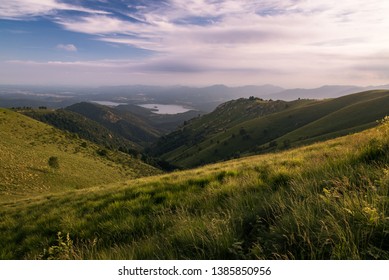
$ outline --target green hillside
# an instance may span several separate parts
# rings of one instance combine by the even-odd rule
[[[302,100],[293,102],[277,101],[267,101],[257,98],[246,99],[242,98],[241,99],[229,101],[218,106],[213,112],[191,120],[185,123],[182,128],[161,138],[153,148],[153,152],[158,155],[162,155],[183,147],[192,148],[197,148],[200,143],[208,139],[212,139],[215,135],[224,134],[230,129],[246,121],[288,109],[293,108],[306,103],[310,104],[315,101]]]
[[[0,200],[6,200],[10,197],[28,197],[32,195],[52,193],[58,191],[90,187],[99,184],[104,184],[129,178],[133,178],[160,173],[157,169],[147,165],[123,153],[108,151],[102,147],[87,141],[79,139],[75,134],[66,133],[11,110],[0,109],[0,130],[1,134],[0,141]],[[55,158],[59,166],[49,166],[49,158]]]
[[[254,99],[243,99],[227,103],[219,107],[212,113],[191,121],[181,129],[162,138],[155,147],[155,154],[175,165],[186,168],[256,153],[261,153],[283,149],[332,138],[365,129],[376,125],[376,120],[382,118],[389,113],[389,91],[377,90],[355,94],[333,99],[316,101],[310,100],[299,100],[291,102],[275,101],[265,101]],[[256,114],[246,113],[253,107]],[[229,116],[227,112],[236,112]],[[258,103],[264,104],[259,108]]]
[[[201,168],[106,185],[94,188],[67,191],[55,194],[49,190],[32,200],[28,194],[16,201],[5,201],[0,203],[0,258],[5,259],[220,259],[389,259],[389,119],[379,126],[363,132],[292,150],[265,155],[254,156],[206,166]]]
[[[126,139],[123,137],[109,130],[97,122],[90,119],[78,113],[62,109],[55,110],[35,109],[31,109],[27,110],[21,110],[21,113],[40,121],[53,126],[61,130],[64,130],[78,135],[82,138],[111,149],[118,150],[118,149],[125,150],[133,149],[131,150],[142,149],[139,145]]]
[[[126,139],[136,143],[141,147],[143,147],[155,141],[160,136],[160,132],[145,120],[127,111],[119,110],[105,106],[86,102],[81,102],[65,108],[68,110],[80,114],[98,123],[114,133],[123,137]]]

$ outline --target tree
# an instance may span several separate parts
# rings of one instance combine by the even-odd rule
[[[51,156],[48,161],[48,165],[52,168],[54,169],[58,169],[59,167],[59,162],[58,157],[54,156]]]

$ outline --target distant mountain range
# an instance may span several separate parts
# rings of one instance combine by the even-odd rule
[[[289,101],[297,99],[317,99],[334,98],[350,94],[369,90],[382,89],[389,89],[389,85],[362,87],[350,85],[326,85],[321,87],[309,89],[300,88],[292,89],[285,89],[281,87],[272,85],[229,87],[222,85],[215,85],[207,87],[194,87],[178,86],[164,87],[139,85],[127,86],[114,86],[94,88],[59,87],[19,86],[6,86],[4,85],[0,87],[0,107],[21,107],[25,106],[34,107],[45,106],[51,108],[63,108],[79,102],[102,101],[107,101],[134,105],[151,103],[168,104],[177,104],[191,107],[200,112],[211,112],[219,105],[232,99],[245,98],[252,96],[265,99],[280,100]]]

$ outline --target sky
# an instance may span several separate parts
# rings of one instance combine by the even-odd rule
[[[364,86],[389,84],[389,1],[381,0],[186,0],[0,0],[0,84],[69,85],[93,86],[142,84],[151,85],[179,85],[200,86],[223,84],[232,86],[272,84],[289,88],[339,84]]]

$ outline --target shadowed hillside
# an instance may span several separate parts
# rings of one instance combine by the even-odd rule
[[[160,136],[160,132],[151,125],[145,120],[129,112],[119,111],[114,108],[96,104],[83,102],[72,105],[66,108],[66,110],[72,111],[82,115],[102,125],[108,129],[130,141],[134,142],[143,147],[143,146],[154,141]]]

